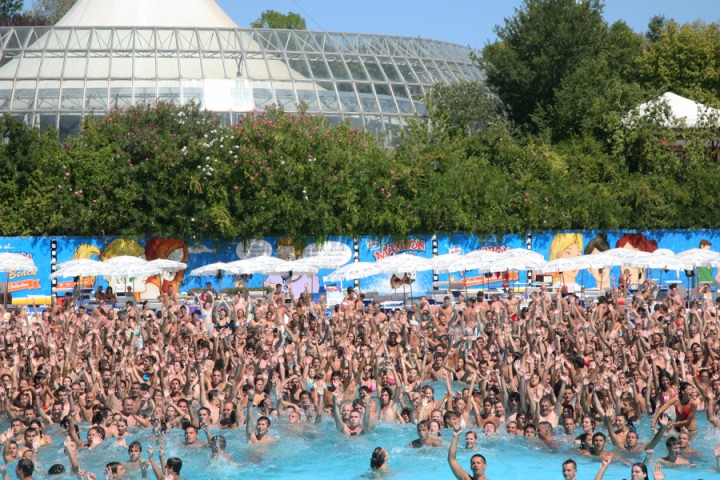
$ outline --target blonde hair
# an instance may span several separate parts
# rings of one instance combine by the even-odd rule
[[[551,261],[560,258],[561,253],[566,249],[573,245],[577,245],[579,252],[582,252],[583,246],[583,237],[581,233],[557,233],[554,237],[550,246],[549,259]],[[563,280],[563,275],[560,273],[553,273],[553,283]]]
[[[578,246],[579,251],[582,251],[583,245],[583,235],[580,233],[557,233],[553,239],[550,247],[549,260],[554,260],[560,257],[561,252],[574,244]]]

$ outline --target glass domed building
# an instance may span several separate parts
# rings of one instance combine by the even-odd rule
[[[55,127],[63,135],[79,131],[83,116],[104,116],[108,111],[140,103],[155,103],[158,99],[180,103],[193,101],[231,121],[243,114],[274,104],[293,112],[298,104],[304,101],[309,112],[322,114],[332,122],[348,121],[357,128],[390,134],[417,114],[424,115],[423,97],[434,84],[479,80],[483,77],[470,58],[471,49],[453,44],[420,38],[291,30],[239,29],[213,0],[81,0],[53,27],[0,27],[0,112],[37,127]]]

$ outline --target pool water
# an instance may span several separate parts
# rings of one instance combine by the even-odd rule
[[[320,425],[303,425],[300,429],[282,419],[274,419],[270,433],[280,441],[267,445],[247,445],[244,428],[232,430],[211,429],[211,435],[220,434],[226,436],[228,452],[234,461],[211,460],[209,448],[189,449],[180,444],[183,440],[182,431],[174,430],[165,437],[165,458],[176,456],[183,460],[182,477],[188,479],[245,478],[300,479],[357,479],[370,475],[369,460],[374,447],[381,446],[390,452],[389,465],[393,479],[431,480],[453,478],[447,462],[447,448],[453,435],[447,429],[441,433],[445,448],[412,449],[406,446],[416,437],[415,425],[378,425],[368,436],[346,437],[337,432],[333,420],[325,415]],[[516,479],[561,479],[561,463],[571,457],[578,463],[578,479],[593,479],[600,464],[578,454],[572,442],[557,429],[556,439],[564,443],[560,453],[551,453],[521,438],[510,438],[503,432],[491,437],[478,433],[479,452],[463,451],[464,435],[461,435],[457,459],[469,471],[469,458],[475,453],[482,453],[488,460],[487,476],[493,480]],[[713,449],[720,441],[720,431],[707,424],[704,412],[699,412],[699,435],[693,440],[692,447],[702,452],[702,458],[692,460],[699,465],[695,468],[663,469],[669,480],[693,480],[718,477]],[[127,461],[127,449],[116,444],[115,439],[109,439],[106,444],[92,452],[80,451],[78,455],[81,467],[94,472],[102,479],[105,464],[111,461]],[[53,463],[63,463],[69,470],[69,464],[63,451],[64,434],[57,425],[45,429],[53,438],[55,444],[40,449],[37,468],[46,471]],[[605,475],[606,480],[629,478],[630,468],[614,461]],[[155,439],[145,431],[139,431],[126,441],[139,440],[143,446],[142,458],[147,458],[147,445]],[[637,427],[642,442],[650,441],[650,419],[644,418]],[[655,457],[666,456],[664,440],[657,445]],[[132,472],[128,478],[140,478],[140,472]],[[642,455],[638,455],[632,462],[642,461]],[[443,393],[438,385],[436,399]],[[200,441],[205,439],[204,433],[200,432]],[[80,434],[85,439],[85,429]],[[155,478],[149,470],[149,478]]]

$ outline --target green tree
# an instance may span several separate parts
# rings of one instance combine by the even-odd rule
[[[691,24],[680,25],[673,20],[657,25],[653,40],[637,62],[637,72],[639,77],[650,89],[673,92],[704,103],[720,105],[720,24],[697,21]]]
[[[14,17],[20,13],[23,7],[23,0],[0,0],[0,25],[6,26],[12,24]]]
[[[532,116],[538,114],[545,115],[554,103],[556,89],[560,87],[563,79],[573,72],[588,59],[593,58],[607,47],[608,27],[602,17],[602,1],[590,0],[579,3],[574,0],[525,0],[522,6],[516,10],[514,16],[505,19],[505,25],[496,27],[498,40],[484,47],[480,63],[486,72],[488,85],[500,98],[513,121],[524,127],[532,127]]]
[[[35,0],[33,5],[32,12],[34,17],[42,18],[49,25],[53,25],[65,15],[76,2],[78,0]]]
[[[274,10],[269,9],[264,11],[258,19],[251,23],[252,28],[290,29],[293,30],[305,30],[307,27],[305,19],[297,13],[292,12],[288,12],[288,14],[283,14]]]
[[[489,93],[484,84],[480,82],[465,82],[446,86],[442,84],[435,85],[426,99],[426,104],[431,123],[435,128],[445,128],[451,133],[463,133],[467,135],[472,135],[482,131],[501,120],[501,106],[497,98]]]

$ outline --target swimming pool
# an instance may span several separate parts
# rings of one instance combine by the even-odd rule
[[[211,461],[209,449],[190,449],[182,446],[182,431],[174,430],[166,436],[165,458],[176,456],[183,460],[182,477],[195,479],[250,478],[260,475],[264,478],[283,479],[355,479],[369,473],[369,459],[374,448],[381,445],[390,452],[389,466],[395,479],[433,480],[453,477],[447,462],[447,450],[452,434],[447,429],[441,433],[445,448],[412,449],[406,445],[416,437],[415,425],[379,425],[367,436],[345,437],[338,433],[331,418],[325,417],[319,426],[303,425],[304,431],[282,419],[273,420],[271,435],[280,438],[278,442],[268,445],[247,445],[244,428],[232,430],[211,429],[211,434],[223,434],[227,440],[227,449],[235,462]],[[462,450],[463,436],[458,451],[458,461],[468,471],[470,458],[473,453],[482,453],[488,461],[487,476],[493,480],[514,479],[561,479],[561,463],[571,457],[578,463],[578,479],[593,479],[600,464],[578,454],[570,440],[559,453],[551,453],[520,438],[509,438],[504,432],[487,438],[476,428],[480,452]],[[693,480],[718,476],[712,448],[720,441],[720,431],[708,425],[703,412],[699,412],[699,435],[693,440],[692,447],[703,452],[696,468],[664,469],[668,480]],[[92,452],[82,451],[78,453],[81,467],[94,472],[101,478],[106,462],[127,460],[127,449],[116,444],[115,439],[109,439],[107,444]],[[37,468],[46,471],[53,463],[61,463],[70,468],[62,447],[64,436],[58,425],[45,428],[56,444],[40,449]],[[605,476],[606,480],[629,478],[629,468],[614,461]],[[143,446],[142,458],[147,458],[147,444],[155,440],[145,431],[140,431],[126,441],[139,440]],[[651,436],[648,418],[637,425],[641,441],[648,441]],[[656,448],[655,457],[662,457],[667,453],[663,440]],[[562,442],[568,439],[556,429],[556,439]],[[436,399],[442,394],[441,386],[436,384]],[[132,472],[129,478],[140,478],[139,472]],[[643,456],[639,455],[632,462],[641,461]],[[205,440],[202,431],[199,439]],[[155,478],[150,471],[149,478]]]

